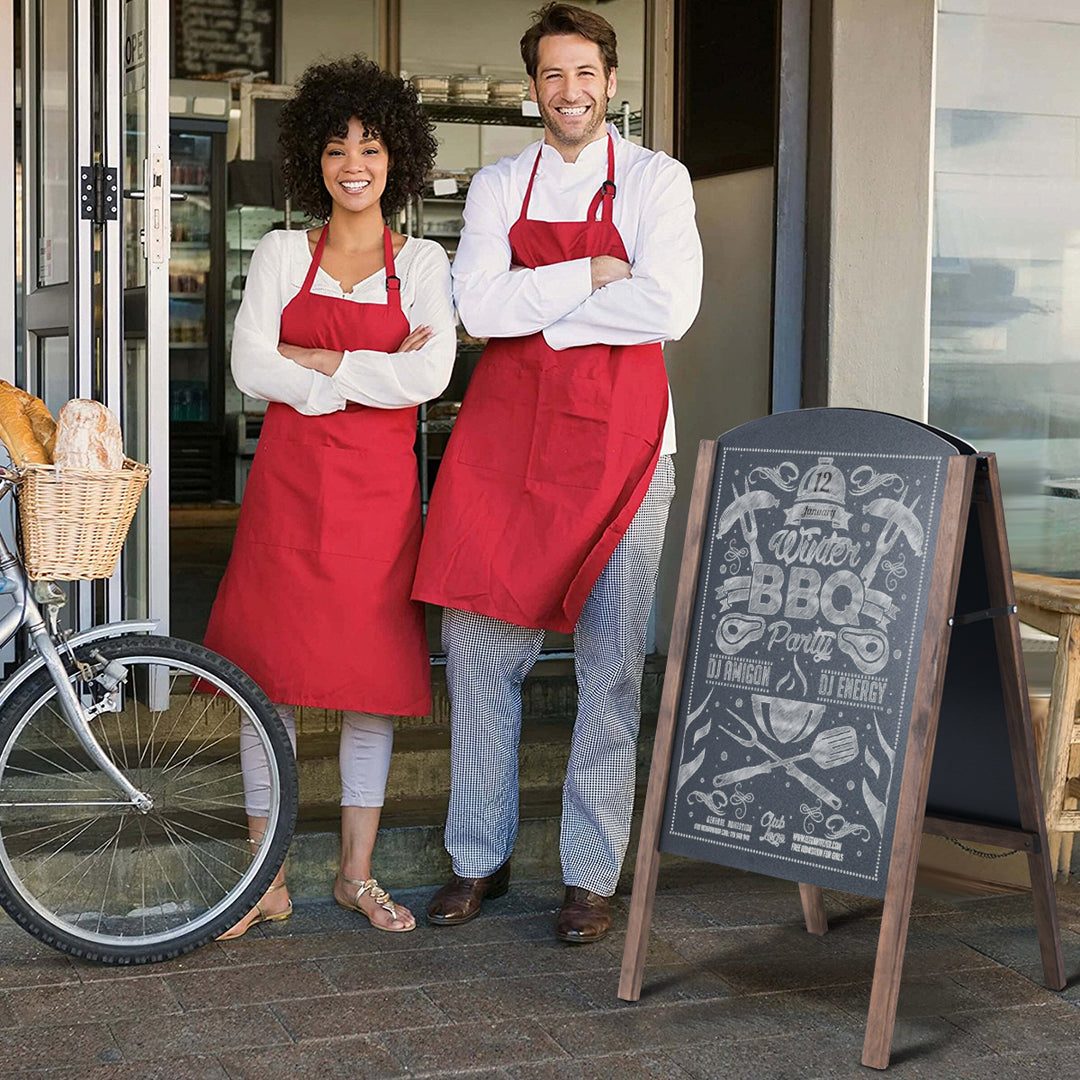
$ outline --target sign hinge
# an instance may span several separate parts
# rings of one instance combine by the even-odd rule
[[[1017,614],[1017,605],[1012,605],[986,609],[954,616],[948,619],[948,626],[964,625],[980,621],[1013,615]]]
[[[118,219],[118,190],[117,169],[104,166],[98,163],[80,168],[80,216],[82,220],[88,220],[100,224]]]

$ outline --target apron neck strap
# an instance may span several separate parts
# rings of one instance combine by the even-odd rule
[[[316,245],[301,292],[305,294],[310,293],[315,276],[320,265],[328,234],[329,225],[328,221],[323,227]]]
[[[384,253],[386,276],[387,302],[388,306],[395,307],[400,310],[401,305],[400,294],[401,282],[395,271],[395,265],[391,231],[388,226],[384,226]]]
[[[396,275],[392,236],[389,227],[384,225],[384,261],[386,273],[386,288],[388,295],[388,306],[401,310],[400,294],[400,278]],[[310,293],[314,278],[320,265],[328,234],[329,222],[323,228],[316,245],[301,293]]]
[[[613,217],[613,201],[616,195],[615,172],[615,156],[613,139],[609,131],[607,138],[607,176],[594,197],[587,212],[586,220],[595,220],[602,202],[602,220],[611,224]],[[526,220],[534,184],[544,145],[541,141],[530,176],[518,220]]]
[[[598,209],[602,206],[602,220],[610,224],[613,219],[613,202],[616,194],[615,173],[615,157],[613,140],[609,132],[608,139],[607,153],[608,165],[607,176],[591,202],[587,216],[587,220],[595,220]]]
[[[519,220],[526,220],[534,184],[544,145],[542,140],[536,156],[522,204],[519,216]]]

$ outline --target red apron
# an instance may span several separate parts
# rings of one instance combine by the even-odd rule
[[[323,416],[304,416],[286,404],[269,404],[246,489],[231,558],[211,614],[205,644],[242,666],[276,703],[402,715],[426,715],[430,710],[430,666],[422,605],[409,600],[422,527],[415,454],[416,408],[380,409],[349,403],[344,410]],[[402,309],[389,228],[385,232],[386,304],[359,303],[310,292],[328,234],[324,227],[302,289],[281,314],[280,340],[313,349],[396,351],[410,330]]]
[[[641,503],[656,466],[667,412],[668,389],[661,345],[611,346],[598,344],[554,351],[538,333],[526,337],[490,340],[473,375],[440,468],[429,512],[413,593],[416,599],[491,616],[519,626],[571,632],[592,588]],[[528,219],[528,208],[542,150],[538,152],[518,219],[509,231],[513,264],[531,268],[600,255],[628,258],[613,219],[614,145],[608,136],[608,172],[583,221],[547,222]]]

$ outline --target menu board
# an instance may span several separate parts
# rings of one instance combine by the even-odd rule
[[[196,77],[238,70],[266,72],[271,82],[278,82],[279,53],[280,0],[172,0],[173,78]]]
[[[778,415],[732,430],[719,441],[661,835],[660,849],[805,883],[881,897],[885,890],[947,464],[957,450],[931,431],[896,417],[833,408]]]

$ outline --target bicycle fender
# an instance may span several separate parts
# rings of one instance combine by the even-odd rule
[[[160,620],[127,620],[97,626],[73,635],[67,641],[74,648],[96,640],[120,636],[129,633],[153,632],[157,627]],[[0,687],[0,709],[17,689],[39,670],[44,667],[44,659],[40,656],[36,656],[20,666]]]

